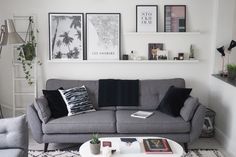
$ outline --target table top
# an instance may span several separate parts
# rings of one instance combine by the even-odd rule
[[[99,138],[101,142],[104,141],[111,141],[112,143],[112,149],[116,149],[116,151],[113,155],[112,153],[112,157],[146,157],[144,156],[151,157],[162,157],[160,156],[169,157],[180,157],[185,153],[181,145],[176,142],[172,140],[168,139],[167,140],[173,152],[173,154],[149,154],[145,153],[143,145],[143,139],[158,138],[162,138],[160,137],[109,137],[105,138]],[[123,152],[121,149],[121,143],[120,138],[136,138],[139,144],[139,146],[134,146],[134,148],[134,152]],[[104,157],[104,154],[103,156],[102,152],[104,148],[101,145],[101,153],[97,155],[95,155],[91,154],[90,150],[90,146],[89,141],[88,141],[81,145],[81,146],[79,151],[81,156],[84,157]],[[138,153],[135,149],[136,148],[138,148]]]

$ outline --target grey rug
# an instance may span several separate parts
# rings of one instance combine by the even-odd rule
[[[42,151],[38,151],[30,150],[28,154],[28,157],[80,157],[79,152],[80,151],[67,150],[69,151],[62,151],[58,150],[54,151],[50,151],[45,153]],[[220,151],[216,150],[190,150],[184,157],[224,157],[222,153]]]

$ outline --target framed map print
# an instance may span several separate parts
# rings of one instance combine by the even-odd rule
[[[49,13],[49,38],[50,60],[83,60],[84,46],[84,38],[83,40],[84,34],[83,30],[84,22],[84,17],[83,13]]]
[[[119,60],[120,58],[120,33],[121,35],[120,28],[120,13],[87,13],[86,16],[86,20],[87,40],[87,60]]]

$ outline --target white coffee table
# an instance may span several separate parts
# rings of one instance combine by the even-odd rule
[[[116,149],[116,151],[113,155],[112,153],[112,157],[180,157],[185,154],[185,153],[181,145],[180,145],[174,141],[169,139],[167,139],[170,146],[173,152],[173,154],[146,154],[144,150],[143,143],[143,139],[154,138],[161,138],[159,137],[133,137],[131,138],[136,138],[140,145],[140,152],[130,153],[122,153],[120,150],[120,138],[123,138],[121,137],[109,137],[105,138],[100,138],[100,141],[111,141],[112,143],[112,149]],[[88,141],[81,145],[81,146],[79,151],[81,156],[84,157],[104,157],[102,153],[103,148],[101,145],[101,153],[97,155],[95,155],[91,154],[90,149],[89,141]]]

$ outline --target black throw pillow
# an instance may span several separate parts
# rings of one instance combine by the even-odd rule
[[[190,93],[192,89],[190,88],[180,88],[172,86],[171,86],[166,93],[164,97],[160,103],[157,109],[158,110],[164,113],[174,117],[180,116],[180,111],[183,106],[185,101],[189,96]]]
[[[43,90],[43,93],[44,95],[48,101],[49,109],[50,107],[51,113],[53,118],[58,118],[62,117],[67,116],[68,112],[67,107],[59,91],[57,90]],[[62,89],[64,88],[60,88],[58,89]]]

